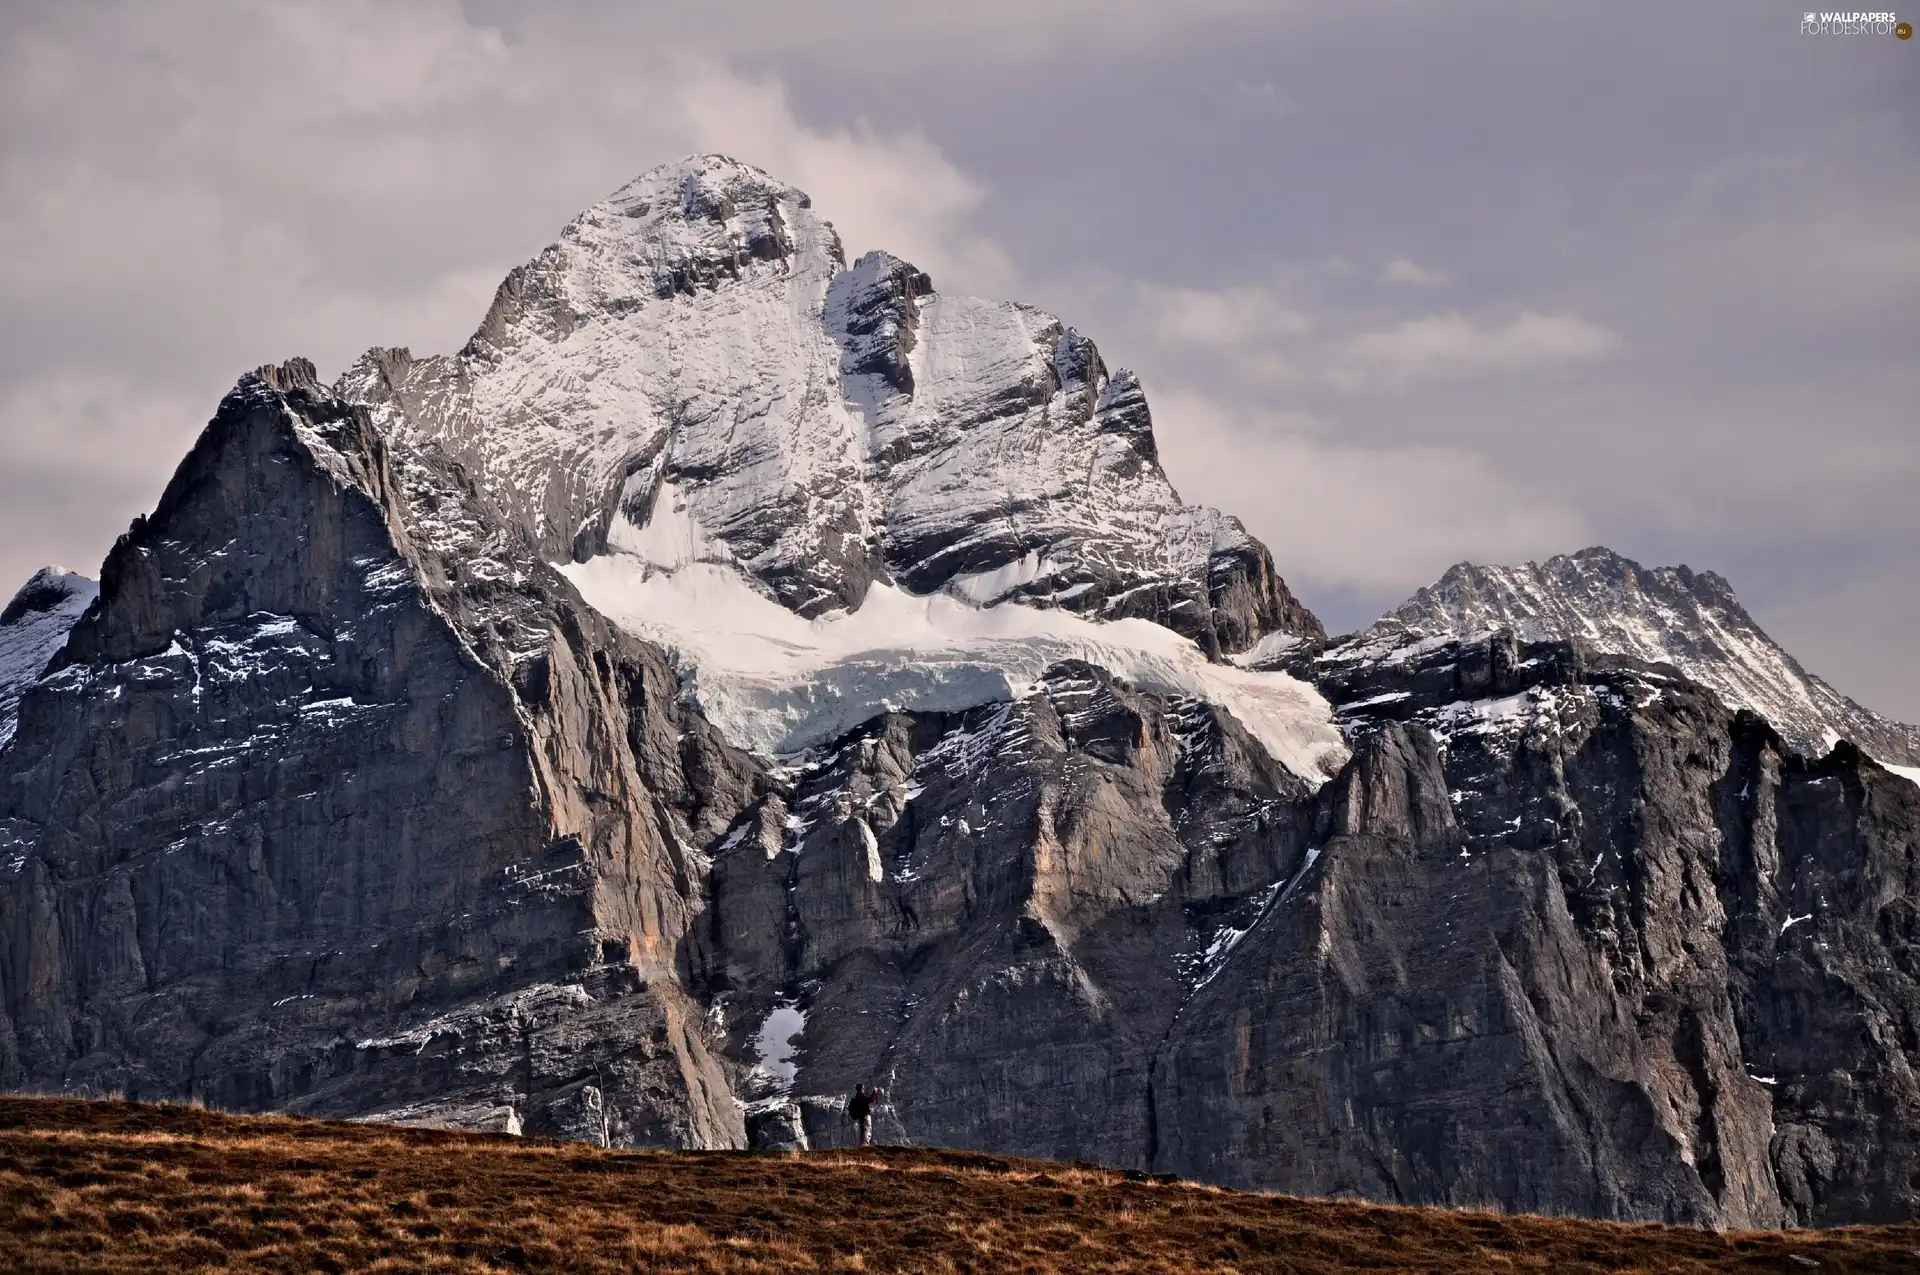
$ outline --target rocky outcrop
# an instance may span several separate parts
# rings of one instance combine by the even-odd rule
[[[1913,1215],[1915,997],[1902,897],[1914,874],[1920,791],[1845,745],[1818,763],[1799,757],[1765,724],[1669,672],[1495,634],[1479,642],[1438,644],[1400,663],[1392,692],[1375,668],[1348,707],[1357,757],[1324,797],[1314,872],[1238,946],[1234,970],[1197,999],[1158,1071],[1157,1108],[1171,1117],[1156,1166],[1230,1182],[1304,1192],[1749,1226],[1882,1220]]]
[[[1346,706],[1356,754],[1336,781],[1309,795],[1259,765],[1226,721],[1196,725],[1189,707],[1136,693],[1091,668],[1062,666],[1033,699],[953,719],[894,717],[874,723],[742,818],[715,859],[710,961],[737,1047],[751,1060],[761,1017],[780,1005],[803,1015],[792,1082],[754,1090],[765,1145],[839,1139],[832,1100],[859,1079],[883,1079],[900,1139],[1106,1161],[1237,1185],[1295,1192],[1747,1226],[1889,1220],[1913,1213],[1915,984],[1907,961],[1920,791],[1849,748],[1809,763],[1762,722],[1663,669],[1502,637],[1440,645],[1357,688],[1327,687]]]
[[[892,1135],[922,1144],[1027,1148],[1053,1156],[1142,1164],[1153,1134],[1148,1080],[1152,1056],[1202,966],[1220,915],[1297,864],[1302,844],[1297,812],[1312,790],[1269,758],[1230,717],[1202,703],[1142,694],[1090,664],[1060,664],[1030,697],[954,715],[894,715],[876,720],[783,782],[737,824],[715,855],[707,941],[714,989],[738,1047],[751,1059],[764,1019],[784,1004],[804,1009],[794,1081],[775,1085],[763,1074],[748,1093],[762,1111],[795,1110],[774,1132],[800,1122],[816,1143],[844,1136],[845,1123],[822,1115],[858,1081],[879,1078],[891,1096]]]
[[[202,1099],[212,1104],[516,1128],[628,1142],[729,1146],[744,1137],[725,1072],[705,1043],[703,1014],[680,986],[682,940],[699,919],[700,846],[754,794],[756,768],[676,705],[677,681],[663,659],[587,610],[452,465],[421,450],[394,452],[362,411],[330,396],[298,362],[243,379],[182,464],[156,509],[116,544],[103,569],[100,600],[75,629],[51,673],[25,694],[17,741],[0,759],[0,1081],[12,1086]]]

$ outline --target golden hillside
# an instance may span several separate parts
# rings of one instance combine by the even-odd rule
[[[270,1117],[236,1117],[185,1107],[0,1097],[0,1269],[8,1272],[615,1271],[780,1272],[816,1271],[1137,1272],[1215,1271],[1920,1272],[1920,1226],[1723,1235],[1675,1228],[1377,1206],[1240,1193],[1097,1168],[934,1150],[882,1149],[794,1154],[619,1152],[566,1143]]]

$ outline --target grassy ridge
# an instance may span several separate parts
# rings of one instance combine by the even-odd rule
[[[883,1149],[795,1154],[613,1152],[576,1144],[267,1117],[235,1117],[185,1107],[0,1097],[0,1270],[11,1272],[347,1271],[790,1272],[798,1271],[1161,1272],[1189,1271],[1920,1272],[1920,1226],[1720,1235],[1686,1229],[1329,1202],[1226,1191],[1094,1168],[934,1150]]]

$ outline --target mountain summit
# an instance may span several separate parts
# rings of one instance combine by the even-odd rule
[[[1753,621],[1723,576],[1682,566],[1646,568],[1602,546],[1515,567],[1458,564],[1360,634],[1361,640],[1394,643],[1433,637],[1460,637],[1506,628],[1523,642],[1575,641],[1597,651],[1671,666],[1719,694],[1732,707],[1750,709],[1764,717],[1800,751],[1818,757],[1845,738],[1886,762],[1920,766],[1920,731],[1867,710],[1803,668]]]
[[[38,678],[66,640],[69,631],[97,595],[99,586],[90,578],[55,565],[40,568],[0,611],[0,748],[6,744],[14,732],[19,699]]]
[[[556,243],[508,276],[475,336],[458,356],[413,359],[405,351],[373,350],[340,383],[343,394],[369,404],[396,435],[433,438],[462,460],[551,559],[624,553],[670,569],[685,559],[730,563],[766,595],[805,618],[860,607],[876,581],[922,595],[946,589],[977,605],[1010,600],[1107,619],[1145,617],[1193,638],[1210,654],[1242,650],[1272,631],[1317,637],[1321,627],[1280,581],[1267,552],[1234,518],[1182,503],[1160,467],[1146,397],[1130,372],[1109,370],[1091,341],[1032,306],[941,295],[924,271],[877,251],[846,268],[839,238],[805,194],[742,162],[709,154],[654,168],[567,224]]]

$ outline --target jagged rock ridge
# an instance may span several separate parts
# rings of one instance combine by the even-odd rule
[[[1767,718],[1797,750],[1819,757],[1844,738],[1891,763],[1920,766],[1920,730],[1871,712],[1809,673],[1757,625],[1721,575],[1678,567],[1645,568],[1601,546],[1516,567],[1457,565],[1357,636],[1351,658],[1380,659],[1388,648],[1431,638],[1465,637],[1505,628],[1525,642],[1577,641],[1596,651],[1671,665],[1720,695],[1731,706],[1749,708]]]
[[[23,696],[18,736],[0,757],[0,1083],[460,1124],[643,1142],[735,1146],[744,1136],[724,1070],[704,1044],[703,1018],[676,980],[679,946],[698,909],[698,850],[752,792],[752,766],[676,703],[677,680],[656,651],[626,638],[585,606],[451,464],[424,449],[390,450],[363,412],[323,391],[299,361],[247,377],[227,399],[160,499],[107,556],[97,605],[76,625],[52,670]]]

